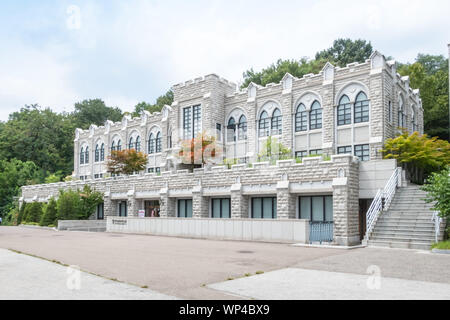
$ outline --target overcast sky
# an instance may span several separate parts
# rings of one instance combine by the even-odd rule
[[[152,102],[174,84],[210,73],[216,73],[234,82],[242,81],[242,72],[252,67],[257,71],[279,59],[298,59],[304,56],[313,57],[317,51],[330,47],[335,38],[365,39],[371,41],[375,49],[402,62],[413,62],[418,53],[445,54],[450,37],[450,0],[407,1],[385,0],[370,1],[356,0],[286,1],[210,1],[155,1],[133,0],[122,1],[54,0],[0,0],[0,120],[7,120],[8,114],[19,109],[26,104],[36,104],[58,111],[72,111],[75,102],[91,98],[102,98],[109,106],[117,106],[129,112],[138,101]]]

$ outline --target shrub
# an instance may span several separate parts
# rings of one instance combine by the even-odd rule
[[[450,166],[446,169],[436,173],[432,173],[426,183],[422,188],[422,189],[428,193],[425,201],[429,203],[434,202],[433,210],[439,211],[441,217],[445,219],[450,218]]]
[[[52,224],[55,224],[57,217],[57,204],[56,199],[52,198],[46,207],[40,221],[40,226],[48,226]]]
[[[74,190],[60,191],[60,195],[57,202],[57,220],[77,220],[88,219],[90,215],[94,212],[98,204],[103,203],[103,197],[101,193],[93,190],[87,185],[85,185],[82,191],[76,190],[75,192]]]
[[[25,208],[26,216],[25,222],[28,222],[39,223],[40,220],[42,215],[42,203],[37,202],[33,202],[33,203],[27,205],[26,210]]]

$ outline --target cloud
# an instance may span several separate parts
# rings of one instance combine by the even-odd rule
[[[298,59],[304,56],[313,57],[316,52],[331,46],[333,40],[344,37],[369,39],[376,49],[403,62],[413,60],[419,52],[438,54],[446,54],[446,43],[450,37],[449,2],[430,0],[426,2],[415,0],[371,0],[362,2],[354,0],[286,1],[264,3],[252,0],[243,2],[223,1],[149,1],[139,0],[102,2],[85,0],[61,2],[58,7],[48,3],[33,16],[34,10],[17,10],[14,19],[0,16],[0,41],[2,48],[0,55],[0,119],[5,120],[7,114],[26,104],[37,103],[58,110],[72,110],[75,102],[88,98],[102,98],[109,104],[119,106],[125,111],[131,111],[135,103],[142,101],[152,102],[174,84],[209,73],[216,73],[234,82],[241,80],[243,72],[252,67],[257,71],[279,59]],[[9,39],[1,34],[2,27],[8,31]]]

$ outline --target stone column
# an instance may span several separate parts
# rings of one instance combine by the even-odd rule
[[[277,184],[277,219],[296,219],[295,204],[295,196],[290,193],[289,185],[289,181],[279,181]]]
[[[334,242],[339,245],[350,246],[360,244],[359,225],[359,178],[358,163],[351,160],[351,156],[346,159],[341,157],[340,161],[349,160],[349,166],[343,166],[342,176],[333,179],[333,210],[334,232]]]
[[[335,149],[335,125],[336,119],[335,114],[334,89],[334,85],[332,80],[324,82],[322,92],[322,107],[323,111],[322,136],[322,147],[323,154],[327,154],[330,155],[335,154],[334,147]]]
[[[242,192],[242,185],[239,183],[237,183],[231,186],[231,218],[239,219],[242,218],[247,218],[249,217],[248,206],[248,197],[243,195]]]
[[[110,191],[106,191],[104,195],[104,216],[115,216],[117,215],[115,203],[112,200]]]
[[[160,216],[163,217],[176,217],[176,200],[175,198],[171,198],[169,197],[168,188],[162,188],[160,192]]]
[[[127,216],[131,217],[135,217],[138,216],[137,207],[137,202],[135,198],[135,190],[133,189],[134,190],[129,190],[127,194]]]
[[[202,187],[200,186],[195,186],[192,191],[193,199],[192,203],[193,207],[193,217],[196,218],[208,218],[209,216],[209,199],[208,197],[204,197],[202,193]]]

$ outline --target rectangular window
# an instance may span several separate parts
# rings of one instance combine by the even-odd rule
[[[183,125],[184,135],[184,139],[191,139],[192,137],[192,108],[190,107],[188,107],[183,109]]]
[[[155,170],[155,171],[158,175],[161,171],[161,168],[160,167],[156,167]]]
[[[305,131],[307,131],[307,112],[305,111],[301,111],[303,112],[297,112],[295,116],[296,118],[295,124],[295,128],[296,132]]]
[[[307,157],[308,153],[305,149],[304,151],[299,151],[295,152],[295,157],[298,158],[302,158]]]
[[[313,150],[310,150],[309,153],[311,155],[322,155],[322,149],[317,149]]]
[[[333,200],[332,196],[309,196],[305,197],[301,196],[299,199],[299,218],[309,220],[313,222],[333,222]]]
[[[201,110],[201,106],[199,105],[193,107],[193,126],[194,130],[193,135],[194,139],[201,131],[201,115],[202,117]]]
[[[127,217],[127,201],[121,201],[119,204],[119,216],[122,217]]]
[[[253,220],[254,219],[276,219],[277,215],[277,211],[276,207],[277,205],[277,201],[276,197],[265,197],[261,198],[257,197],[259,198],[252,198],[251,212]]]
[[[230,218],[231,216],[231,212],[230,199],[228,198],[225,198],[221,199],[212,199],[212,215],[211,213],[212,218]]]
[[[154,168],[148,168],[148,173],[154,173]]]
[[[98,174],[94,174],[94,179],[98,179],[99,177],[99,175]]]
[[[340,154],[352,154],[352,146],[344,146],[342,147],[338,147],[337,149],[337,153]]]
[[[178,202],[178,217],[181,218],[192,218],[193,214],[192,213],[192,199],[179,199]]]
[[[388,121],[391,122],[392,122],[392,103],[390,100],[388,103]]]
[[[368,144],[364,144],[366,145],[355,145],[355,156],[359,157],[360,161],[366,161],[370,160],[370,149]]]
[[[337,111],[338,122],[338,126],[344,125],[351,124],[351,104],[349,103],[345,104],[342,104],[338,106]]]
[[[104,218],[104,204],[102,203],[97,205],[97,219],[99,220],[103,220]]]

